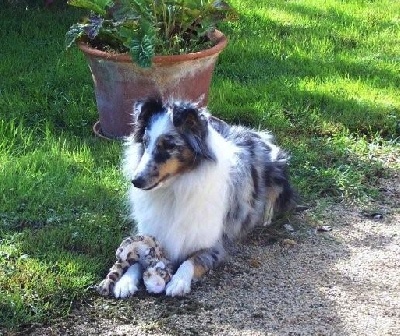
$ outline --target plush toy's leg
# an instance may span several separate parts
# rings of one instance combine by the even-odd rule
[[[126,271],[130,265],[127,261],[117,261],[110,269],[105,279],[101,281],[97,288],[98,293],[103,296],[107,296],[111,294],[113,292],[115,284],[122,276]]]
[[[222,244],[219,244],[213,248],[201,250],[195,253],[188,259],[181,264],[169,283],[166,285],[166,294],[169,296],[182,296],[190,292],[191,288],[191,282],[202,277],[206,273],[217,266],[224,258],[225,254]]]
[[[123,274],[127,272],[132,265],[138,263],[140,257],[136,248],[141,237],[138,236],[132,237],[131,236],[124,239],[116,251],[116,256],[117,260],[114,265],[110,268],[109,272],[104,280],[97,286],[97,290],[100,295],[107,296],[113,293],[115,294],[115,285],[123,276]],[[120,293],[117,297],[121,297]]]

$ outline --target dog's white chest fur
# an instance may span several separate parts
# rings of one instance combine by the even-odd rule
[[[170,259],[174,261],[182,260],[192,253],[205,248],[209,248],[215,245],[218,239],[222,238],[223,224],[229,196],[229,174],[235,158],[235,146],[225,140],[212,129],[209,139],[211,145],[215,150],[217,162],[207,162],[192,171],[173,178],[165,185],[155,190],[146,191],[131,187],[129,195],[131,204],[133,204],[133,217],[138,224],[138,233],[152,235],[158,239],[167,252]]]

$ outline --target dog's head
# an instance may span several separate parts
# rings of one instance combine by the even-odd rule
[[[156,100],[148,100],[148,101],[136,103],[134,110],[135,127],[133,137],[134,141],[140,148],[140,160],[132,178],[132,182],[135,187],[145,190],[150,190],[162,186],[172,178],[196,168],[203,161],[215,161],[215,156],[208,144],[208,119],[205,113],[194,104],[183,102],[177,102],[166,104]]]

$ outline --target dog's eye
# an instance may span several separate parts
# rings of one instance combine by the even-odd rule
[[[166,140],[165,142],[164,140],[163,147],[167,150],[171,150],[175,148],[176,146],[177,145],[173,142]]]
[[[171,150],[173,149],[177,146],[175,142],[172,138],[166,137],[162,140],[162,147],[166,150]]]

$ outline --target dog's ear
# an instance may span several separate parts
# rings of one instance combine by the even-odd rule
[[[145,101],[139,101],[134,104],[133,114],[134,120],[134,133],[136,142],[141,142],[147,125],[150,119],[154,114],[159,113],[163,111],[163,104],[161,100],[157,99],[149,99]]]
[[[144,101],[139,101],[134,104],[134,114],[133,112],[135,122],[139,122],[148,121],[153,114],[160,112],[163,110],[163,104],[161,100],[152,98]]]
[[[173,107],[173,125],[177,128],[182,130],[189,131],[201,135],[206,135],[208,122],[206,118],[201,114],[199,109],[192,105],[188,104],[187,105],[183,104],[175,104]]]
[[[208,121],[198,108],[190,104],[176,104],[172,106],[173,124],[180,132],[195,153],[200,157],[210,160],[215,160],[215,155],[208,147],[206,139],[208,134]]]

